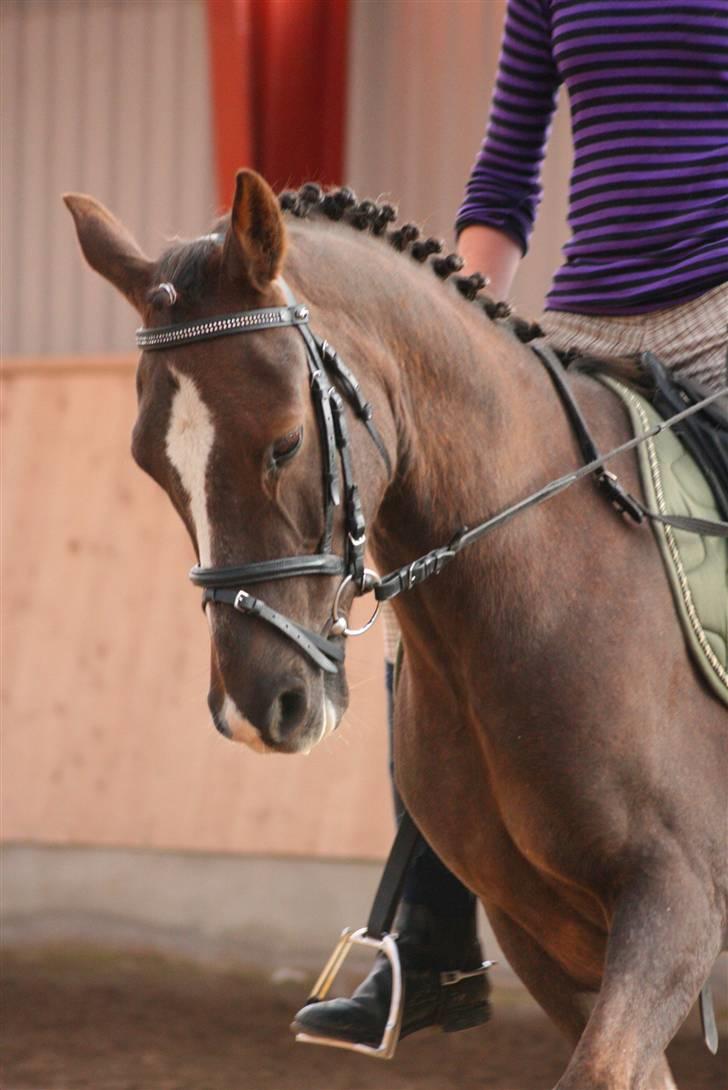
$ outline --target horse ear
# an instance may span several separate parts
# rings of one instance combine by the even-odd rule
[[[115,286],[131,303],[137,310],[142,311],[145,297],[152,284],[152,271],[155,265],[142,252],[136,242],[124,227],[102,204],[91,197],[81,194],[64,194],[63,199],[73,216],[79,240],[84,256],[91,267]]]
[[[277,198],[270,187],[261,176],[254,171],[244,169],[237,172],[235,195],[231,212],[231,220],[225,244],[224,262],[227,273],[234,280],[246,279],[258,290],[263,291],[277,275],[281,266],[285,249],[285,230]]]

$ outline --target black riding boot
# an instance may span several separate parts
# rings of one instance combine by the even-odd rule
[[[468,977],[451,984],[442,984],[441,973],[454,970],[466,972],[480,968],[482,955],[476,932],[475,913],[457,918],[435,917],[429,908],[403,903],[394,926],[398,934],[397,942],[403,973],[404,997],[401,1038],[429,1026],[440,1026],[446,1033],[469,1028],[485,1023],[490,1016],[489,983],[484,975]],[[379,955],[371,972],[351,997],[311,1003],[298,1011],[292,1026],[295,1031],[355,1043],[378,1045],[382,1038],[390,1007],[392,982],[390,964],[383,955]]]

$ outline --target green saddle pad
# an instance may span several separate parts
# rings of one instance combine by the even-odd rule
[[[678,614],[688,643],[696,660],[713,691],[728,705],[728,539],[685,532],[653,521],[652,526],[664,559]],[[721,517],[711,490],[694,460],[671,429],[667,429],[656,437],[645,441],[637,449],[647,506],[663,515],[675,514],[717,520]],[[643,434],[660,422],[661,418],[647,400],[620,382],[602,375],[599,379],[617,394],[627,407],[635,435]]]

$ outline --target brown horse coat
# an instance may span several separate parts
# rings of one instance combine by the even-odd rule
[[[720,950],[726,929],[726,712],[700,679],[685,647],[652,533],[619,519],[588,480],[468,549],[443,574],[396,600],[406,653],[397,700],[396,759],[398,785],[409,810],[435,849],[482,901],[508,959],[534,996],[576,1047],[557,1090],[665,1090],[674,1085],[661,1054],[691,1007]],[[382,240],[318,216],[284,222],[268,186],[252,172],[240,172],[233,212],[220,237],[177,247],[157,264],[146,259],[116,221],[91,198],[68,197],[89,263],[125,293],[150,327],[283,302],[275,277],[282,270],[297,297],[311,306],[311,324],[353,368],[368,395],[395,469],[390,479],[362,426],[351,421],[354,464],[371,529],[370,547],[381,571],[396,568],[580,463],[576,443],[547,376],[529,351],[420,265],[394,253]],[[221,565],[315,551],[321,532],[320,451],[299,337],[291,330],[248,334],[141,357],[134,456],[168,490],[204,562]],[[272,629],[222,606],[207,607],[212,639],[211,709],[219,725],[257,747],[304,751],[333,728],[347,705],[344,677],[323,675]],[[265,600],[312,629],[325,628],[336,581],[303,578],[269,585]],[[585,376],[573,378],[574,389],[602,450],[627,438],[625,414],[610,393]],[[301,449],[284,467],[276,465],[275,446],[302,427]],[[627,454],[612,467],[639,493],[634,458]],[[153,289],[162,281],[174,282],[179,300],[173,305]],[[295,719],[282,719],[283,700],[298,693]]]

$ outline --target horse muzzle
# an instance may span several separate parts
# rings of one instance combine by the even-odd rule
[[[341,715],[333,700],[317,685],[312,686],[296,675],[283,674],[264,685],[259,684],[244,700],[237,700],[214,685],[207,699],[214,724],[219,732],[231,740],[242,743],[259,753],[306,754],[338,727]]]

